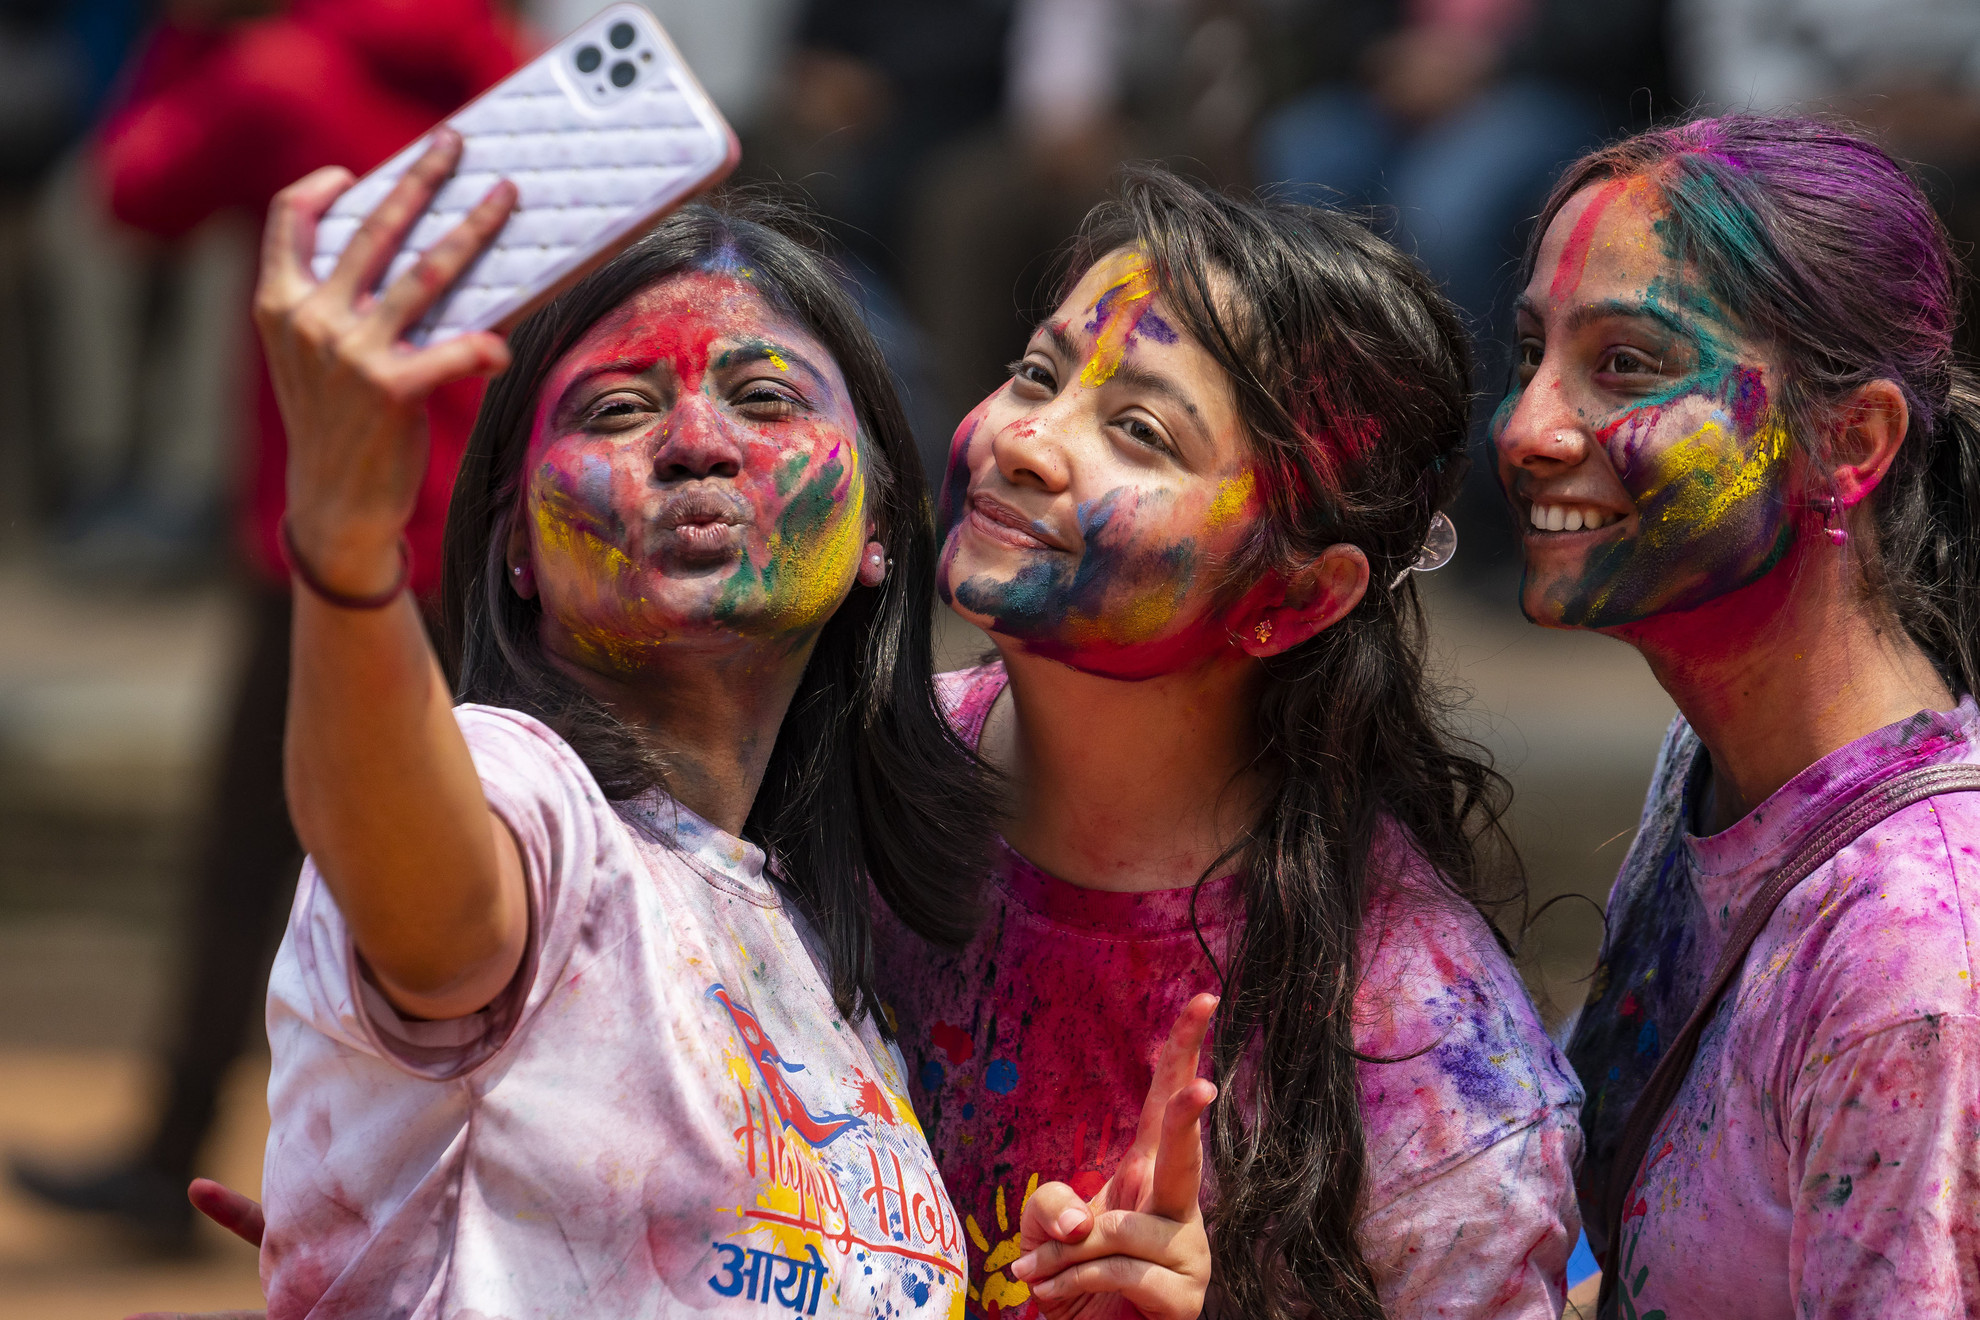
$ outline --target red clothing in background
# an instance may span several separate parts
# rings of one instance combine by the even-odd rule
[[[260,219],[277,191],[317,168],[338,164],[362,175],[519,65],[524,50],[520,32],[485,0],[295,0],[282,15],[208,30],[160,25],[138,58],[129,92],[103,128],[96,151],[116,217],[160,237],[176,238],[218,212],[241,209]],[[271,382],[254,343],[256,406],[240,470],[241,542],[254,568],[275,581],[288,581],[279,550],[278,521],[285,505],[285,438]],[[429,405],[431,452],[427,476],[409,526],[416,592],[430,596],[438,587],[442,528],[453,479],[480,400],[481,382],[470,380],[437,391]]]

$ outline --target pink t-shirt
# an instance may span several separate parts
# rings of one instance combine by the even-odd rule
[[[1616,1258],[1627,1317],[1739,1315],[1747,1320],[1970,1315],[1980,1309],[1980,1009],[1974,985],[1980,906],[1980,793],[1947,794],[1896,813],[1840,851],[1782,900],[1704,1034],[1686,1081],[1656,1134],[1627,1206]],[[1742,910],[1807,829],[1886,772],[1975,759],[1980,713],[1969,698],[1954,713],[1926,712],[1868,735],[1812,764],[1726,832],[1700,839],[1688,831],[1706,763],[1697,736],[1679,718],[1661,750],[1641,827],[1610,897],[1603,960],[1571,1039],[1570,1055],[1589,1087],[1583,1205],[1596,1214],[1627,1116],[1664,1047],[1687,1019]],[[1604,1250],[1612,1226],[1590,1221],[1590,1241]]]
[[[1192,929],[1190,889],[1125,894],[1082,889],[1045,874],[1006,848],[994,866],[983,929],[960,955],[930,949],[888,917],[879,938],[882,992],[896,1016],[916,1101],[971,1243],[970,1317],[1035,1317],[1026,1286],[1011,1277],[1022,1201],[1040,1181],[1061,1180],[1090,1197],[1111,1173],[1132,1137],[1157,1053],[1182,1005],[1219,984],[1195,931],[1225,960],[1244,919],[1237,876],[1201,886]],[[1356,1048],[1400,1062],[1358,1066],[1368,1173],[1357,1235],[1390,1317],[1556,1317],[1562,1307],[1564,1266],[1579,1232],[1571,1169],[1579,1153],[1579,1085],[1542,1028],[1520,979],[1479,914],[1444,888],[1424,860],[1390,829],[1370,870],[1379,878],[1362,933]],[[957,727],[973,744],[1007,679],[995,663],[937,679]]]
[[[573,751],[539,722],[512,711],[465,705],[456,711],[488,800],[518,840],[533,902],[530,947],[514,988],[481,1013],[446,1023],[403,1021],[364,977],[331,892],[307,865],[272,979],[267,1025],[273,1053],[262,1274],[272,1320],[313,1317],[497,1318],[719,1316],[949,1317],[962,1313],[964,1238],[908,1102],[898,1054],[868,1022],[842,1021],[794,913],[764,873],[764,854],[659,795],[610,805]]]

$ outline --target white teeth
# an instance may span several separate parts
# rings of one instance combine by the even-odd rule
[[[1616,521],[1619,516],[1596,508],[1579,506],[1534,504],[1529,507],[1530,523],[1537,529],[1551,531],[1572,531],[1598,529]]]

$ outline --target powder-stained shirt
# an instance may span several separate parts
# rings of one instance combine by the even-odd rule
[[[271,1317],[497,1318],[719,1316],[950,1317],[962,1313],[962,1230],[905,1095],[899,1057],[872,1024],[842,1021],[794,915],[764,872],[764,854],[658,794],[613,808],[571,749],[540,723],[513,711],[465,705],[456,712],[490,805],[516,837],[529,883],[533,916],[526,960],[511,991],[473,1017],[436,1023],[402,1020],[366,978],[333,898],[313,867],[306,867],[271,985],[268,1028],[273,1052],[262,1274]]]
[[[984,927],[960,955],[928,949],[889,918],[879,943],[883,994],[896,1015],[915,1099],[970,1239],[970,1316],[1034,1317],[1027,1286],[1011,1277],[1023,1201],[1039,1182],[1060,1180],[1090,1198],[1113,1172],[1132,1138],[1158,1053],[1183,1005],[1220,984],[1196,934],[1226,963],[1243,921],[1239,876],[1205,883],[1196,893],[1194,929],[1189,888],[1125,894],[1079,888],[1046,874],[1005,847],[993,868]],[[1556,1317],[1561,1310],[1564,1268],[1579,1228],[1572,1184],[1581,1089],[1547,1036],[1515,971],[1478,912],[1450,894],[1426,862],[1390,827],[1370,862],[1375,892],[1361,932],[1355,1047],[1393,1062],[1358,1065],[1368,1175],[1356,1232],[1389,1317]],[[995,663],[937,680],[959,731],[973,744],[1007,679]]]
[[[1972,1315],[1980,1304],[1980,1016],[1973,978],[1980,924],[1980,793],[1947,794],[1901,810],[1850,843],[1785,896],[1706,1029],[1687,1079],[1653,1139],[1609,1263],[1621,1273],[1625,1317],[1738,1315],[1749,1319]],[[1592,1243],[1605,1251],[1614,1227],[1596,1221],[1608,1178],[1635,1175],[1612,1167],[1624,1123],[1664,1047],[1686,1021],[1746,904],[1787,859],[1803,832],[1892,771],[1975,759],[1979,714],[1970,698],[1952,712],[1924,712],[1853,742],[1809,766],[1727,831],[1700,839],[1687,831],[1709,759],[1680,717],[1661,749],[1643,820],[1608,903],[1608,936],[1589,1000],[1572,1033],[1569,1053],[1589,1091],[1583,1119],[1590,1143],[1581,1188]]]

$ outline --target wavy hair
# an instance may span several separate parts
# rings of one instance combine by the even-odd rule
[[[941,715],[932,683],[931,618],[936,556],[932,518],[916,449],[884,358],[806,219],[786,206],[758,199],[685,208],[523,323],[511,338],[513,365],[488,388],[454,488],[443,553],[442,658],[458,699],[515,708],[540,718],[575,748],[609,800],[626,799],[667,784],[667,769],[630,725],[546,661],[539,640],[541,605],[510,590],[504,557],[510,527],[521,506],[525,461],[537,396],[554,364],[602,317],[651,284],[685,270],[749,267],[753,286],[830,350],[847,381],[858,424],[867,491],[892,566],[879,588],[856,587],[823,628],[781,727],[743,833],[771,856],[776,877],[813,923],[825,946],[835,1003],[852,1018],[876,1007],[867,878],[909,927],[938,944],[959,945],[975,926],[972,878],[984,868],[992,825],[977,762]]]

